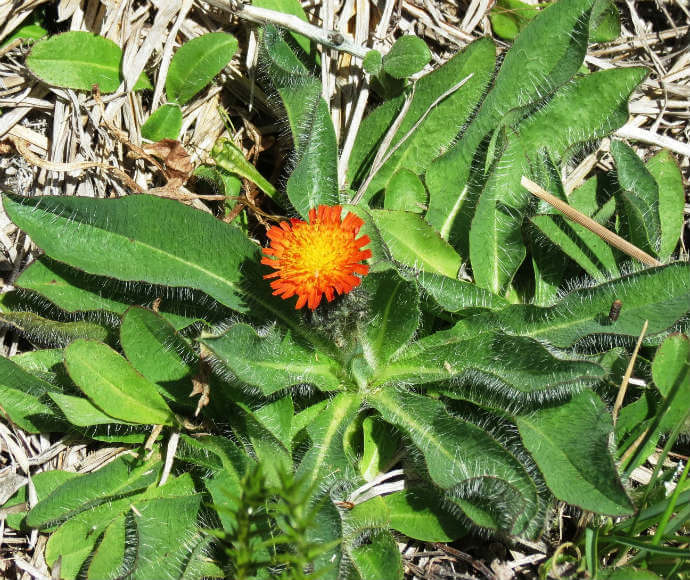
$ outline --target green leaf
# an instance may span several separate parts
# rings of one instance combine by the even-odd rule
[[[36,41],[49,33],[38,23],[33,23],[31,24],[23,25],[18,28],[0,44],[0,50],[15,40],[20,39],[30,42]]]
[[[214,144],[211,154],[214,160],[218,166],[233,174],[236,174],[249,180],[254,183],[265,193],[270,197],[274,197],[277,193],[276,188],[261,175],[258,171],[245,157],[242,151],[230,139],[220,139]]]
[[[312,404],[296,414],[293,419],[292,424],[291,440],[302,430],[304,429],[319,416],[328,403],[328,399],[325,399],[316,403]]]
[[[634,509],[618,477],[617,471],[609,451],[609,440],[613,427],[609,411],[600,399],[589,390],[575,396],[567,403],[542,408],[524,416],[517,416],[516,420],[523,442],[536,461],[552,493],[559,499],[589,511],[619,516],[633,513]]]
[[[610,0],[596,0],[593,7],[589,25],[590,35],[590,42],[611,42],[617,39],[621,33],[620,15],[616,4]]]
[[[662,150],[649,160],[646,164],[646,168],[657,183],[659,199],[658,198],[661,239],[658,255],[661,260],[668,259],[676,248],[682,229],[683,220],[684,192],[681,172],[671,153],[666,150]]]
[[[367,536],[366,540],[349,551],[350,562],[357,572],[356,580],[374,580],[384,578],[388,580],[403,580],[403,569],[400,551],[392,535],[386,530],[377,530]]]
[[[317,513],[313,523],[307,530],[306,534],[308,540],[318,542],[327,545],[335,546],[324,552],[319,553],[314,561],[314,567],[319,579],[332,580],[341,580],[340,569],[343,562],[343,551],[342,547],[343,527],[339,511],[331,501],[325,501]]]
[[[552,307],[538,307],[530,305],[519,305],[509,306],[500,313],[501,324],[507,332],[534,337],[539,340],[548,342],[557,347],[568,347],[593,334],[599,340],[605,340],[607,336],[615,335],[631,337],[638,337],[645,320],[649,320],[648,337],[664,332],[686,315],[690,298],[690,265],[680,262],[660,267],[652,268],[591,287],[571,292]],[[615,299],[622,300],[622,307],[618,320],[610,321],[608,314]]]
[[[72,313],[102,310],[122,315],[133,304],[148,306],[152,305],[155,299],[165,292],[165,289],[138,286],[126,288],[124,284],[118,284],[105,277],[89,275],[43,256],[31,264],[19,277],[16,282],[17,287],[39,294],[47,299],[63,310]],[[213,304],[203,303],[205,297],[197,295],[191,298],[196,301],[196,306],[187,298],[164,299],[159,302],[159,312],[178,329],[187,327],[200,318],[193,313],[200,310],[208,316],[215,309]],[[182,309],[186,314],[179,313]]]
[[[379,411],[384,419],[404,432],[423,456],[430,477],[435,484],[448,492],[446,498],[460,507],[467,516],[478,525],[495,529],[500,528],[516,535],[523,531],[537,512],[537,487],[522,462],[498,440],[486,430],[448,413],[441,401],[392,388],[379,390],[368,398],[367,402]],[[492,496],[495,490],[493,480],[502,486],[503,496],[498,509]]]
[[[531,302],[536,305],[542,306],[551,304],[556,300],[569,266],[568,261],[564,262],[562,254],[558,246],[544,241],[542,236],[535,228],[527,227],[526,231],[527,243],[534,273],[534,289]]]
[[[50,397],[60,409],[63,413],[68,421],[73,425],[82,427],[106,424],[121,424],[130,425],[135,424],[130,422],[122,421],[104,413],[100,409],[84,398],[58,393],[49,393]]]
[[[31,342],[39,346],[64,347],[75,340],[87,338],[97,340],[107,340],[110,333],[108,329],[99,323],[82,320],[71,322],[63,322],[51,320],[37,315],[31,312],[0,312],[0,326],[10,327]]]
[[[619,272],[613,248],[588,229],[559,215],[538,215],[529,219],[547,239],[581,267],[588,275],[597,280],[603,280],[612,276],[618,276]]]
[[[384,208],[388,210],[399,210],[408,211],[414,213],[423,213],[426,208],[427,198],[425,187],[417,175],[404,167],[394,173],[386,187],[384,203]]]
[[[363,69],[369,74],[373,76],[377,76],[381,71],[383,62],[381,53],[377,50],[370,50],[365,56],[362,63]]]
[[[72,388],[73,384],[67,375],[63,363],[63,349],[44,349],[26,352],[9,357],[11,361],[35,377],[47,382],[54,386],[53,389]]]
[[[417,214],[402,211],[380,210],[371,210],[370,213],[379,232],[394,259],[403,264],[427,272],[437,273],[448,277],[455,278],[461,264],[461,258],[450,245],[446,242]]]
[[[467,533],[466,529],[455,516],[443,509],[440,497],[428,488],[415,487],[385,496],[384,500],[390,511],[390,527],[406,536],[426,542],[450,542],[463,536]]]
[[[384,71],[392,77],[397,79],[401,79],[409,77],[423,69],[426,64],[431,60],[431,52],[423,40],[413,35],[404,35],[396,40],[392,47],[383,57],[382,63]]]
[[[631,148],[621,141],[613,140],[610,146],[610,151],[616,163],[617,177],[622,190],[619,195],[620,213],[624,237],[646,252],[656,255],[661,234],[659,211],[659,192],[658,185],[641,160]]]
[[[142,137],[151,141],[156,142],[165,139],[170,139],[174,140],[178,138],[180,130],[182,126],[183,118],[181,108],[176,104],[165,104],[157,109],[146,121],[141,128],[141,133]]]
[[[600,571],[602,580],[661,580],[663,577],[649,570],[641,570],[632,568],[630,565],[626,565],[620,568]],[[639,547],[642,542],[635,542],[635,547]]]
[[[280,96],[286,111],[295,146],[294,169],[287,183],[287,195],[293,206],[303,218],[307,217],[309,210],[321,204],[332,205],[338,203],[337,146],[335,133],[327,104],[321,97],[321,85],[306,69],[274,27],[268,25],[264,30],[264,53],[267,60],[268,74]]]
[[[195,169],[193,175],[198,179],[210,183],[214,190],[223,195],[234,197],[239,196],[242,186],[242,180],[236,175],[216,166],[200,165]]]
[[[146,580],[157,577],[181,577],[180,570],[187,565],[186,562],[194,553],[190,547],[194,545],[198,529],[197,516],[201,503],[201,495],[195,492],[194,483],[190,474],[184,474],[179,477],[171,479],[162,487],[153,489],[139,501],[134,502],[135,511],[132,520],[136,524],[137,538],[137,565],[133,580]]]
[[[301,20],[305,22],[310,22],[299,0],[253,0],[252,5],[279,12],[296,16]],[[305,54],[312,54],[312,47],[310,39],[300,34],[291,32],[290,34],[299,47],[303,50]]]
[[[26,62],[31,72],[47,84],[80,90],[91,90],[96,83],[103,94],[116,91],[123,80],[121,69],[122,51],[118,45],[111,40],[83,31],[70,31],[41,41],[36,42]]]
[[[251,444],[251,448],[266,477],[266,483],[270,486],[279,486],[283,474],[291,472],[293,465],[290,440],[279,439],[275,432],[285,431],[280,423],[270,419],[266,422],[266,411],[262,414],[257,414],[245,404],[237,402],[237,406],[240,410],[240,416],[235,418],[233,426],[238,436],[244,440],[248,439]]]
[[[601,380],[605,371],[598,365],[584,360],[565,360],[557,358],[539,342],[526,337],[509,336],[502,331],[485,331],[477,336],[477,328],[465,328],[462,322],[452,329],[435,333],[420,340],[394,362],[388,365],[373,381],[376,386],[392,381],[410,384],[422,384],[439,381],[452,382],[446,390],[452,397],[478,399],[483,404],[515,405],[522,406],[552,399],[562,399],[567,393],[580,390],[583,384]]]
[[[65,351],[65,365],[73,381],[99,409],[118,419],[132,423],[145,424],[176,425],[176,419],[157,390],[156,386],[141,375],[123,358],[107,346],[101,343],[93,341],[80,340],[71,344]]]
[[[404,96],[400,95],[394,98],[385,101],[364,118],[357,133],[348,165],[348,180],[353,187],[361,184],[368,174],[372,163],[381,144],[383,138],[404,103]]]
[[[506,40],[513,40],[532,19],[539,13],[538,9],[534,6],[524,3],[519,0],[498,0],[489,13],[489,17],[493,31],[498,36]]]
[[[450,312],[457,312],[465,308],[486,308],[498,311],[509,304],[505,299],[471,283],[453,278],[432,273],[421,272],[417,281],[424,290],[441,308]]]
[[[327,481],[332,475],[343,480],[353,471],[351,461],[346,457],[343,439],[345,429],[355,419],[361,403],[361,397],[354,393],[340,393],[330,401],[328,405],[318,417],[312,422],[306,428],[312,444],[304,456],[296,472],[297,479],[302,478],[303,485],[307,488],[318,481]]]
[[[37,473],[31,476],[38,502],[44,499],[50,494],[59,486],[69,480],[80,477],[84,474],[59,470],[51,470]],[[13,496],[2,505],[3,510],[28,502],[27,491],[28,493],[28,484],[18,490]],[[18,513],[6,513],[6,524],[17,530],[26,530],[24,523],[24,518],[29,509],[27,505],[26,510]]]
[[[189,404],[189,395],[192,389],[192,377],[197,371],[197,362],[198,356],[191,347],[175,330],[168,322],[155,312],[134,306],[125,313],[120,329],[120,342],[125,355],[134,368],[150,381],[156,384],[163,394],[181,404]]]
[[[690,406],[690,342],[687,336],[680,334],[673,334],[666,339],[657,350],[652,365],[652,375],[657,388],[664,398],[665,402],[665,412],[659,428],[665,431],[670,431],[681,421],[687,417]]]
[[[432,164],[426,175],[426,184],[430,194],[430,202],[427,220],[446,239],[451,239],[461,253],[467,253],[469,228],[478,193],[473,190],[469,179],[472,166],[484,166],[484,158],[475,158],[481,143],[487,140],[505,115],[542,100],[544,95],[566,82],[576,73],[583,61],[587,46],[587,21],[593,0],[560,0],[538,14],[522,32],[506,55],[492,89],[484,101],[477,115],[460,140],[446,153]]]
[[[122,280],[141,281],[172,286],[192,287],[205,292],[226,306],[244,312],[266,309],[296,331],[308,335],[296,321],[295,311],[270,295],[270,286],[261,279],[259,271],[259,248],[240,231],[204,212],[198,211],[171,200],[145,195],[108,200],[74,197],[59,197],[47,196],[36,198],[4,197],[4,208],[13,221],[30,235],[34,241],[50,256],[92,274],[114,277]],[[158,217],[154,222],[149,217],[154,215]],[[188,236],[179,232],[194,232]]]
[[[399,438],[390,426],[375,416],[366,416],[362,422],[362,433],[363,443],[362,456],[359,462],[359,470],[366,481],[371,481],[377,476],[390,468],[398,453],[400,442]]]
[[[519,136],[508,145],[488,178],[480,196],[469,235],[470,256],[477,284],[496,293],[505,292],[526,255],[522,234],[524,216],[533,198],[520,184],[523,175],[531,176],[542,171],[540,167],[544,162],[535,152],[544,148],[557,159],[561,158],[575,145],[602,137],[624,124],[628,117],[627,97],[648,72],[640,67],[602,71],[578,78],[558,91],[547,105],[530,116],[518,126]]]
[[[369,364],[375,369],[381,367],[410,341],[416,332],[419,322],[419,299],[416,285],[403,279],[393,269],[388,271],[369,275],[364,279],[363,286],[368,292],[371,306],[370,318],[359,325],[359,343]]]
[[[343,379],[339,365],[327,356],[297,341],[289,332],[285,333],[278,328],[273,327],[261,336],[248,324],[234,324],[222,335],[215,337],[201,337],[200,342],[212,352],[218,360],[243,382],[260,388],[264,396],[297,384],[312,384],[325,391],[342,389]]]
[[[289,449],[292,438],[292,419],[295,413],[292,397],[288,395],[273,402],[266,404],[254,412],[254,416],[279,440],[284,442]]]
[[[85,510],[109,501],[113,497],[144,489],[156,481],[162,464],[154,459],[143,464],[128,454],[118,458],[97,471],[66,481],[53,490],[45,499],[41,499],[29,513],[26,519],[27,526],[44,530],[56,522],[63,521]]]
[[[14,423],[29,433],[37,433],[54,431],[61,427],[53,409],[45,401],[45,395],[56,390],[54,386],[34,376],[13,362],[0,356],[0,404],[3,410],[2,415],[4,421],[6,415]]]
[[[532,175],[528,169],[527,152],[520,141],[514,141],[506,150],[489,177],[482,192],[473,217],[469,234],[469,255],[476,284],[496,294],[503,295],[526,255],[526,249],[522,235],[522,226],[524,215],[530,201],[529,193],[521,189],[519,183],[522,175]]]
[[[411,104],[392,141],[397,149],[376,173],[367,190],[363,200],[367,201],[386,186],[395,172],[402,168],[409,170],[418,175],[422,174],[436,157],[457,138],[458,133],[465,124],[485,91],[493,73],[495,62],[495,45],[488,39],[481,39],[472,43],[435,71],[423,77],[416,82]],[[360,126],[350,160],[348,175],[352,185],[358,185],[365,178],[382,139],[402,105],[402,98],[385,103],[365,119]],[[429,109],[441,96],[470,75],[474,75],[464,85]],[[402,140],[420,120],[419,125],[406,140]]]
[[[111,521],[104,531],[101,539],[93,553],[93,556],[88,567],[88,578],[108,578],[112,572],[122,570],[126,548],[126,540],[125,515],[120,515]]]
[[[46,560],[51,566],[61,557],[61,577],[68,579],[75,578],[94,548],[97,541],[110,525],[124,516],[128,536],[121,559],[112,555],[108,558],[103,555],[97,556],[97,566],[126,561],[124,572],[134,579],[144,580],[163,573],[166,577],[178,577],[180,568],[189,549],[185,542],[180,542],[180,538],[186,536],[191,540],[201,497],[195,494],[193,483],[188,473],[178,478],[173,478],[162,487],[153,487],[138,495],[112,501],[77,515],[61,526],[50,538],[46,547]],[[109,571],[106,577],[114,576],[124,570],[116,568]],[[161,526],[160,521],[165,521],[167,525]]]
[[[172,58],[166,79],[166,93],[169,101],[184,105],[189,101],[210,82],[221,71],[228,65],[238,48],[238,40],[230,34],[222,32],[212,32],[192,39],[182,45]]]
[[[640,67],[631,67],[598,71],[587,75],[577,77],[557,91],[547,105],[531,115],[517,127],[527,151],[533,149],[546,148],[557,158],[562,158],[576,145],[606,136],[623,125],[629,117],[627,102],[632,92],[648,73],[647,69]],[[612,154],[615,147],[612,142]]]

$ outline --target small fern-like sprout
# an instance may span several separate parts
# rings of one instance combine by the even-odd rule
[[[245,475],[241,483],[239,495],[225,491],[228,503],[214,506],[217,511],[223,514],[231,529],[208,531],[219,538],[228,557],[233,578],[237,580],[252,580],[265,577],[266,572],[272,577],[287,580],[313,580],[328,571],[327,566],[314,570],[314,563],[317,558],[333,548],[336,544],[318,542],[309,538],[307,531],[313,527],[316,516],[327,496],[315,503],[311,501],[315,490],[290,473],[278,471],[279,485],[273,486],[268,484],[265,473],[260,464],[255,464]]]

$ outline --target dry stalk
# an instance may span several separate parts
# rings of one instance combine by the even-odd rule
[[[145,191],[120,168],[99,162],[84,161],[80,162],[60,163],[53,162],[42,159],[36,155],[30,150],[28,142],[13,135],[8,135],[7,140],[12,143],[17,152],[28,162],[33,165],[49,171],[65,173],[95,168],[111,173],[116,176],[129,188],[138,193]]]
[[[623,378],[612,411],[613,422],[615,426],[617,419],[618,413],[622,405],[632,373],[637,356],[648,327],[648,320],[645,320],[640,334]]]
[[[663,264],[639,248],[598,223],[597,222],[551,194],[523,175],[521,181],[521,185],[531,193],[564,214],[568,218],[586,228],[598,236],[607,243],[641,262],[650,266],[659,266]]]

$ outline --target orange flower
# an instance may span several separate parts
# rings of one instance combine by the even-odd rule
[[[268,229],[267,236],[271,242],[269,247],[262,249],[266,256],[260,261],[276,270],[263,278],[278,278],[270,283],[275,295],[280,295],[285,300],[297,294],[296,310],[306,305],[313,310],[320,304],[323,293],[329,302],[338,294],[348,293],[361,283],[361,278],[354,274],[365,276],[370,268],[361,262],[371,257],[371,251],[360,249],[371,241],[368,236],[356,237],[364,221],[350,211],[341,221],[342,206],[320,206],[316,209],[309,210],[309,223],[298,219],[283,222]]]

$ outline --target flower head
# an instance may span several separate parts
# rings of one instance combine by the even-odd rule
[[[342,207],[321,205],[316,209],[309,210],[309,222],[297,219],[282,222],[268,230],[267,235],[271,244],[262,250],[266,256],[260,261],[276,270],[263,278],[277,278],[270,283],[275,295],[280,295],[284,299],[297,295],[296,309],[301,309],[305,304],[312,310],[319,306],[323,293],[330,302],[338,294],[348,293],[362,282],[360,277],[368,273],[369,267],[361,262],[371,257],[371,250],[361,250],[371,241],[367,235],[356,237],[364,221],[350,212],[341,220]]]

